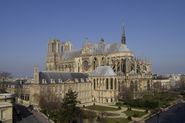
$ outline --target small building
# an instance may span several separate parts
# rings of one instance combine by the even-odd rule
[[[172,89],[171,88],[171,81],[169,76],[165,76],[159,75],[161,76],[158,76],[154,78],[153,78],[152,82],[153,80],[153,87],[155,91],[164,91]]]
[[[13,121],[12,117],[13,118],[12,116],[13,112],[12,108],[12,104],[8,102],[0,102],[0,121],[3,123],[12,123]]]
[[[92,94],[93,98],[93,102],[96,103],[106,103],[108,104],[117,102],[118,98],[118,77],[117,79],[116,74],[110,66],[98,66],[92,73],[92,77],[91,75],[93,89]]]
[[[13,121],[13,115],[12,117],[13,113],[13,109],[12,106],[13,108],[13,103],[15,100],[15,96],[13,94],[7,93],[2,93],[4,94],[0,94],[0,121],[3,123],[12,123]]]
[[[30,104],[35,106],[36,108],[39,104],[39,101],[43,98],[48,101],[50,102],[54,101],[61,101],[64,97],[66,93],[67,93],[69,89],[78,93],[78,95],[77,100],[80,101],[81,105],[86,105],[84,104],[92,103],[92,94],[91,82],[89,78],[88,79],[88,74],[84,73],[66,72],[60,72],[54,71],[56,72],[48,71],[38,72],[37,68],[35,68],[34,73],[34,79],[33,83],[31,83],[29,88],[30,92],[30,101],[29,99]]]

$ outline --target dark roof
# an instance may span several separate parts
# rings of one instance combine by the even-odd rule
[[[113,53],[118,52],[131,52],[127,47],[127,45],[123,45],[119,43],[115,43],[111,44],[104,42],[100,41],[100,42],[93,45],[92,46],[91,51],[90,51],[92,55],[105,54]],[[76,57],[77,57],[81,55],[81,50],[76,50],[74,51],[66,51],[62,53],[61,54],[61,59],[64,60],[72,60]]]
[[[82,80],[86,82],[87,81],[86,79],[88,78],[88,74],[84,73],[78,73],[70,72],[72,73],[68,72],[39,72],[39,80],[41,84],[43,79],[47,82],[45,83],[49,83],[51,82],[51,78],[56,83],[64,82],[70,80],[75,81],[77,78],[78,82],[83,82],[80,80],[84,79]]]

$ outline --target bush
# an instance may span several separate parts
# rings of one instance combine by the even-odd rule
[[[157,100],[147,99],[136,99],[132,100],[129,100],[125,102],[125,104],[130,106],[131,107],[138,107],[152,109],[159,107],[159,102]]]
[[[134,113],[133,116],[134,117],[138,117],[140,115],[138,113]]]
[[[100,116],[97,116],[97,121],[100,121],[101,117],[100,119]]]
[[[145,113],[148,113],[148,109],[147,110],[146,108]]]
[[[118,106],[118,109],[121,110],[121,108],[122,107]]]
[[[127,111],[131,111],[132,110],[130,106],[129,108],[128,106]]]
[[[159,112],[161,110],[158,108],[151,110],[151,114],[153,114]]]
[[[122,106],[123,104],[123,102],[117,102],[116,105],[118,106]]]
[[[85,119],[90,118],[91,119],[96,117],[97,116],[95,112],[91,111],[83,110],[82,110],[81,114],[82,112],[82,117]]]
[[[132,121],[132,117],[130,116],[129,116],[126,118],[130,121]]]

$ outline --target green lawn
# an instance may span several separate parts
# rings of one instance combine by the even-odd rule
[[[108,107],[104,106],[94,105],[93,106],[89,106],[85,107],[85,108],[93,110],[102,111],[116,111],[120,109],[116,108]]]
[[[128,119],[122,118],[107,118],[105,119],[106,123],[128,123],[130,121]]]
[[[147,113],[145,112],[139,111],[135,111],[131,110],[133,111],[124,111],[124,112],[127,116],[136,117],[141,117]]]
[[[148,95],[144,95],[143,98],[137,99],[124,100],[124,102],[122,101],[119,102],[115,105],[120,106],[125,106],[125,105],[129,106],[133,108],[142,108],[151,110],[158,109],[162,107],[163,108],[169,106],[172,101],[176,100],[182,98],[180,97],[178,92],[159,92],[161,93],[156,93]]]

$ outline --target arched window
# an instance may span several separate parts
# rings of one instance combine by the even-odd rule
[[[108,99],[106,97],[106,102],[108,102]]]
[[[106,65],[106,61],[105,57],[102,57],[101,65],[103,66]]]
[[[113,89],[117,89],[117,79],[115,77],[114,86],[115,88]]]
[[[108,91],[109,87],[108,82],[108,78],[106,78],[106,88]]]
[[[94,71],[95,69],[98,65],[98,61],[96,57],[94,57],[93,62],[93,67]]]
[[[111,78],[110,89],[113,89],[113,78]]]
[[[121,70],[125,75],[126,71],[126,62],[125,64],[126,60],[124,59],[122,59],[121,62]]]
[[[94,79],[93,78],[94,82],[94,89],[96,89],[96,80]]]
[[[118,62],[117,65],[117,71],[120,71],[121,70],[120,66],[120,62]]]

